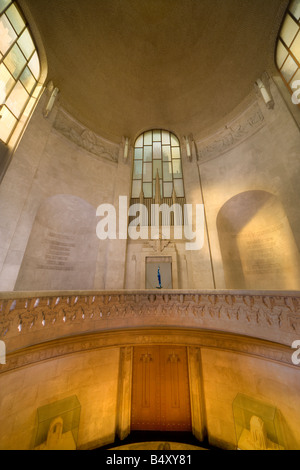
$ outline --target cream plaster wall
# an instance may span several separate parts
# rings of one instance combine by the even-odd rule
[[[0,186],[0,211],[1,215],[0,226],[0,291],[11,291],[15,289],[16,282],[32,230],[37,213],[45,201],[54,196],[61,195],[77,197],[94,208],[95,214],[98,206],[103,203],[113,203],[117,200],[119,195],[129,195],[130,183],[130,166],[120,158],[118,163],[96,156],[65,137],[53,127],[58,108],[55,108],[49,119],[44,118],[42,114],[47,97],[45,93],[38,106]],[[107,280],[106,274],[112,262],[110,242],[104,241],[99,244],[98,252],[95,257],[97,261],[93,280],[87,288],[91,289],[124,288],[124,269],[126,245],[114,243],[113,248],[115,264],[112,268],[113,272],[113,282]],[[26,281],[21,287],[28,289],[35,289],[34,279],[37,275],[26,272]],[[75,289],[81,283],[85,284],[86,277],[84,273],[77,272],[73,283]],[[65,287],[72,290],[72,285],[70,281]],[[119,146],[114,146],[115,152],[119,152]],[[64,288],[62,281],[60,288]],[[42,247],[36,247],[37,251]]]
[[[125,438],[130,430],[131,382],[131,348],[124,348],[125,354],[122,360],[119,348],[112,347],[74,353],[21,368],[13,371],[0,374],[0,450],[28,450],[34,447],[37,419],[37,408],[71,396],[76,395],[81,405],[81,411],[78,442],[78,449],[91,449],[113,443],[117,433]],[[300,418],[298,399],[300,391],[299,370],[291,364],[279,362],[263,356],[259,357],[239,351],[231,351],[226,348],[232,344],[224,339],[224,349],[202,346],[195,349],[189,347],[190,383],[192,394],[194,433],[201,441],[207,432],[209,444],[224,449],[236,449],[237,445],[233,415],[233,401],[240,392],[260,402],[276,407],[279,411],[285,447],[289,450],[300,450],[300,440],[298,427]],[[184,332],[186,345],[190,346],[189,334]],[[127,365],[119,368],[125,356]],[[149,336],[147,344],[152,344]]]
[[[281,416],[283,433],[285,437],[287,450],[300,450],[299,426],[300,418],[300,412],[298,404],[298,399],[300,391],[299,371],[292,367],[284,366],[274,362],[223,351],[205,349],[201,350],[202,362],[203,384],[207,424],[207,428],[210,444],[219,447],[227,449],[233,449],[237,447],[232,404],[238,393],[242,393],[259,401],[275,407],[279,410]]]
[[[217,218],[224,204],[234,197],[247,191],[265,191],[277,197],[281,204],[289,222],[298,251],[300,246],[299,189],[299,181],[300,163],[299,159],[300,137],[299,129],[282,97],[273,81],[271,81],[271,91],[276,105],[273,110],[267,109],[262,100],[258,96],[258,104],[264,116],[264,125],[253,135],[220,156],[204,163],[198,162],[201,176],[210,237],[214,270],[217,288],[238,288],[237,285],[226,285],[217,227]],[[258,289],[281,289],[274,281],[274,275],[270,269],[270,273],[266,273],[264,285],[252,283],[251,288]],[[290,270],[290,283],[280,287],[284,289],[300,289],[300,279],[295,280],[293,273],[299,268],[299,250],[295,257],[295,269]],[[286,251],[290,250],[288,239]],[[246,289],[251,287],[246,285]]]
[[[286,269],[284,286],[272,272],[266,274],[263,284],[259,275],[242,289],[300,289],[299,271],[300,261],[298,250],[300,245],[299,196],[298,185],[300,164],[298,156],[300,145],[299,129],[274,82],[270,82],[275,104],[274,110],[268,110],[260,98],[254,97],[264,117],[264,125],[256,132],[220,156],[203,163],[196,151],[199,142],[192,146],[192,160],[188,159],[184,143],[184,136],[179,136],[182,143],[182,155],[186,202],[190,204],[204,204],[207,224],[204,228],[205,244],[201,251],[186,251],[183,242],[176,242],[178,288],[201,289],[241,288],[238,271],[232,277],[233,283],[226,282],[217,224],[218,215],[227,202],[238,195],[250,191],[264,191],[276,197],[281,205],[290,227],[295,263],[291,270]],[[112,203],[118,212],[119,196],[127,196],[129,201],[131,186],[131,158],[126,163],[122,156],[122,143],[118,145],[107,142],[119,155],[118,162],[96,156],[64,135],[65,129],[60,132],[54,126],[59,109],[59,102],[48,120],[43,118],[42,111],[47,97],[46,93],[38,106],[0,186],[0,291],[10,291],[17,289],[40,290],[35,281],[36,273],[32,275],[26,273],[26,282],[16,284],[38,211],[49,198],[59,195],[77,197],[96,210],[101,203]],[[81,283],[89,289],[107,289],[144,288],[140,273],[145,243],[122,240],[108,240],[99,242],[96,265],[92,278],[86,286],[87,277],[82,273],[75,271],[66,285],[62,280],[60,289],[76,289]],[[280,241],[291,252],[289,239]],[[52,289],[51,282],[44,289]]]
[[[36,435],[37,415],[37,408],[71,396],[76,395],[81,405],[80,422],[77,449],[93,448],[113,442],[115,437],[119,364],[119,348],[76,354],[40,363],[36,365],[0,375],[0,450],[28,450],[33,449]]]

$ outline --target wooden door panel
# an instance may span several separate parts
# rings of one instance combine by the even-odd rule
[[[159,390],[156,384],[156,378],[159,373],[159,350],[152,348],[134,348],[133,365],[133,385],[132,408],[132,430],[148,430],[157,429],[160,423],[160,401]]]
[[[183,431],[191,431],[191,420],[188,375],[186,348],[176,347],[163,347],[140,347],[134,348],[133,371],[132,404],[132,419],[131,430],[137,430]]]
[[[161,386],[161,417],[163,430],[182,431],[191,431],[191,418],[189,392],[188,372],[187,365],[186,348],[161,348],[160,353],[160,361],[162,377]]]

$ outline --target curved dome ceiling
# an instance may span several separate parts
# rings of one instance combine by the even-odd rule
[[[60,99],[62,106],[78,120],[98,134],[118,143],[124,135],[132,137],[146,129],[154,127],[166,128],[182,135],[189,134],[199,135],[233,111],[252,91],[254,82],[266,69],[272,58],[275,38],[279,28],[278,17],[287,5],[286,0],[61,0],[23,0],[29,8],[41,35],[47,56],[49,72],[48,77],[61,90]]]

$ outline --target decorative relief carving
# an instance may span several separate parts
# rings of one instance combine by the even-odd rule
[[[220,156],[233,148],[251,136],[264,126],[265,120],[264,116],[257,102],[256,102],[228,126],[218,132],[212,136],[200,142],[197,142],[198,156],[200,162],[204,162]]]
[[[119,146],[109,142],[101,138],[71,118],[67,113],[60,109],[55,120],[53,125],[56,130],[68,139],[80,147],[97,157],[115,162],[117,163],[119,158]]]
[[[0,300],[0,340],[5,341],[8,353],[25,347],[68,336],[126,328],[155,327],[178,327],[228,332],[271,341],[284,345],[290,345],[292,340],[300,336],[300,295],[283,293],[254,295],[246,293],[190,293],[166,292],[158,294],[146,291],[137,293],[118,293],[68,295],[4,299]]]

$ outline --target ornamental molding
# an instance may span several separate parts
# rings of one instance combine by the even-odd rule
[[[100,137],[76,121],[69,115],[65,111],[60,108],[57,113],[56,117],[53,124],[54,129],[79,147],[87,151],[95,157],[117,163],[119,158],[119,146],[116,145]]]
[[[66,338],[87,334],[129,329],[160,328],[181,328],[199,331],[220,331],[273,342],[290,347],[293,342],[300,338],[300,293],[265,293],[257,294],[229,291],[211,291],[199,292],[167,291],[159,293],[152,291],[140,291],[132,292],[122,291],[107,293],[56,294],[35,296],[26,295],[4,296],[0,302],[0,340],[5,341],[7,354],[12,354],[22,349]]]
[[[198,162],[203,163],[216,158],[235,148],[237,146],[253,135],[265,125],[265,119],[257,101],[255,101],[250,107],[230,123],[220,130],[208,138],[201,141],[196,142]]]
[[[197,332],[185,329],[168,329],[167,334],[165,329],[128,330],[97,333],[63,339],[24,349],[8,355],[6,365],[0,366],[0,374],[39,363],[78,353],[88,353],[95,350],[120,348],[120,352],[127,361],[132,353],[132,347],[146,344],[150,346],[160,345],[176,345],[188,347],[192,354],[196,352],[196,356],[201,363],[201,349],[206,348],[241,354],[289,366],[294,368],[291,359],[291,348],[264,341],[235,335],[228,333],[201,331]]]

